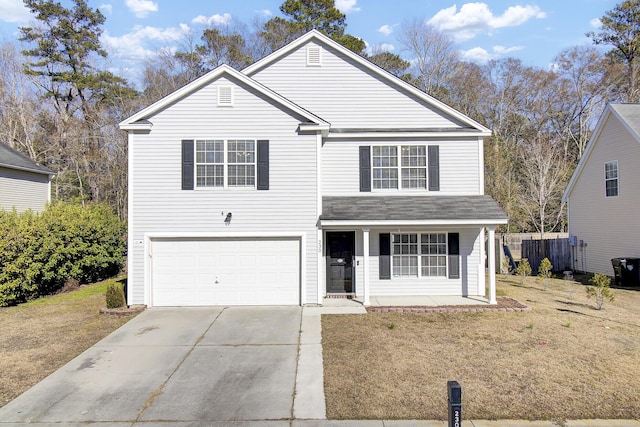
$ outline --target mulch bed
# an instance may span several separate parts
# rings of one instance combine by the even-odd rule
[[[530,307],[510,297],[497,297],[497,305],[491,305],[486,304],[478,305],[439,306],[374,306],[367,307],[367,312],[388,313],[467,313],[490,312],[527,312],[532,311]]]

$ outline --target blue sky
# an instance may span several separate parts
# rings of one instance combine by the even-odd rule
[[[425,0],[336,0],[336,6],[347,15],[347,32],[365,40],[369,46],[380,46],[409,59],[398,40],[403,23],[415,19],[423,19],[451,36],[464,59],[478,63],[509,56],[521,59],[525,65],[547,68],[559,52],[570,46],[592,44],[584,33],[598,28],[598,18],[620,2],[615,0],[482,0],[477,1]],[[279,7],[283,0],[89,0],[90,7],[99,8],[106,17],[102,42],[109,53],[110,68],[134,81],[142,62],[161,49],[174,49],[187,42],[190,34],[198,35],[201,29],[213,25],[228,25],[237,22],[248,24],[257,19],[264,20],[280,14]],[[11,40],[17,38],[17,27],[28,24],[32,19],[20,0],[0,0],[0,37]],[[71,6],[71,0],[61,0],[62,4]]]

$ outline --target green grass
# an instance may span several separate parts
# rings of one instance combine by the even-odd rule
[[[47,296],[36,299],[20,305],[26,307],[54,304],[70,301],[76,301],[83,300],[89,297],[101,294],[104,295],[106,291],[107,287],[110,283],[118,283],[123,280],[120,278],[116,278],[93,284],[87,285],[83,285],[76,291]]]

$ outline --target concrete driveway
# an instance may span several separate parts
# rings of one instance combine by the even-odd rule
[[[94,422],[117,426],[177,424],[187,426],[224,424],[229,421],[261,421],[260,425],[288,426],[293,418],[320,419],[325,418],[325,406],[322,385],[322,357],[320,341],[320,314],[312,311],[304,315],[302,307],[220,307],[214,308],[148,309],[13,401],[0,409],[0,424],[81,425]]]

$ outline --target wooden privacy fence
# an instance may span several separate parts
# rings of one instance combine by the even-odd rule
[[[559,238],[555,239],[535,240],[522,240],[522,258],[527,258],[533,270],[533,274],[537,274],[537,270],[542,260],[546,257],[551,261],[554,271],[562,271],[571,270],[571,252],[568,238]]]

